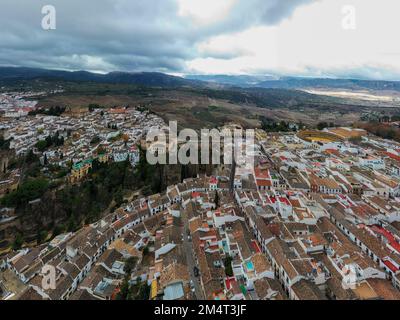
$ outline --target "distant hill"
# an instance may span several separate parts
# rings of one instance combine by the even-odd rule
[[[65,71],[18,67],[0,67],[0,81],[5,82],[9,82],[23,80],[43,79],[47,80],[52,79],[66,81],[79,81],[90,82],[113,83],[119,83],[158,87],[182,87],[187,86],[192,87],[203,86],[202,82],[195,80],[187,79],[162,73],[152,72],[129,73],[127,72],[113,72],[106,74],[100,74],[83,71],[77,71],[73,72]]]
[[[0,67],[0,82],[7,83],[23,80],[33,80],[33,79],[89,82],[131,84],[142,86],[157,87],[184,87],[207,88],[225,88],[229,87],[250,88],[289,89],[319,88],[328,89],[363,90],[389,90],[400,91],[400,81],[389,81],[346,79],[314,78],[286,77],[278,77],[270,75],[189,75],[185,77],[181,77],[155,72],[139,72],[135,73],[127,72],[112,72],[105,74],[101,74],[84,71],[67,71],[20,67]]]
[[[289,77],[276,77],[268,75],[267,76],[229,75],[190,75],[185,78],[193,80],[209,81],[209,82],[242,87],[256,87],[265,88],[288,89],[321,88],[356,90],[391,90],[400,91],[400,81],[388,81],[370,80],[348,79],[315,78]]]
[[[264,81],[271,80],[278,80],[279,78],[272,76],[263,76],[241,75],[189,75],[185,77],[186,79],[197,80],[208,82],[234,86],[243,87],[251,87],[256,86],[260,83]]]
[[[266,88],[284,88],[288,89],[299,88],[305,88],[309,87],[316,88],[332,88],[339,89],[360,90],[364,89],[373,90],[391,90],[400,91],[400,81],[388,81],[370,80],[348,79],[341,79],[319,78],[303,78],[285,77],[287,78],[282,78],[276,81],[271,81],[269,80],[260,82],[258,86]]]

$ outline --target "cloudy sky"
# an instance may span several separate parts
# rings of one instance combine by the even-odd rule
[[[159,71],[174,74],[266,74],[366,78],[400,80],[400,44],[398,40],[400,0],[84,0],[1,0],[0,23],[0,65],[39,67],[70,70],[87,70],[97,72],[122,71]],[[46,30],[42,29],[42,6],[52,4],[56,10],[56,30]]]

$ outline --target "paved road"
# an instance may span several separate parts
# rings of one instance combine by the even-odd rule
[[[192,246],[192,242],[188,240],[188,220],[185,212],[183,212],[182,217],[184,223],[183,238],[183,246],[185,251],[187,263],[189,269],[190,277],[194,285],[195,289],[195,295],[197,300],[204,300],[203,290],[202,289],[199,277],[195,277],[194,275],[194,271],[193,270],[196,265],[196,263],[193,255],[194,251]]]

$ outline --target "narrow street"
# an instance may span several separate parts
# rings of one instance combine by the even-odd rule
[[[202,289],[199,277],[195,277],[194,272],[194,266],[198,267],[196,264],[195,259],[193,255],[194,252],[191,241],[189,241],[188,234],[189,227],[188,226],[188,220],[185,212],[183,211],[182,215],[183,225],[184,223],[183,234],[183,246],[185,251],[188,268],[189,268],[190,278],[193,283],[195,289],[195,293],[194,294],[197,300],[204,300],[203,290]]]

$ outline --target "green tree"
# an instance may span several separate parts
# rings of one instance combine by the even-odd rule
[[[5,140],[3,136],[0,136],[0,150],[8,150],[9,148],[10,140]]]
[[[95,109],[100,108],[101,108],[101,106],[97,104],[93,103],[92,103],[88,105],[88,108],[89,112],[93,112]]]
[[[91,139],[90,144],[97,144],[101,141],[100,137],[96,135],[97,136],[95,136]]]
[[[125,277],[121,285],[120,286],[120,290],[117,295],[116,298],[118,300],[127,300],[130,293],[130,287],[128,277]]]
[[[233,261],[232,257],[228,256],[225,259],[224,263],[225,269],[225,271],[226,275],[230,277],[233,276],[232,263],[232,259]]]
[[[114,195],[114,199],[118,207],[119,206],[123,203],[123,192],[121,188],[117,188],[119,189],[116,191]]]
[[[38,244],[40,244],[46,241],[48,236],[48,232],[46,230],[43,230],[39,231],[39,232],[37,236],[37,240]]]
[[[34,151],[30,149],[27,153],[25,157],[25,163],[27,164],[31,164],[38,161],[40,159],[32,152]]]
[[[135,297],[135,300],[149,300],[150,294],[150,286],[148,286],[146,282],[139,282],[138,287],[137,293]]]
[[[76,231],[76,230],[78,226],[78,225],[74,216],[72,215],[69,220],[68,222],[68,226],[67,228],[68,232],[72,232]]]
[[[22,234],[21,233],[17,233],[14,239],[12,246],[13,250],[17,250],[21,249],[22,246],[24,241],[23,238]]]
[[[142,252],[143,256],[147,256],[149,253],[149,248],[150,247],[146,246],[144,247]]]
[[[328,124],[327,122],[319,122],[317,125],[317,129],[320,130],[322,130],[330,126]]]
[[[54,227],[53,232],[53,236],[56,236],[63,233],[64,231],[65,233],[66,228],[64,224],[56,224]]]
[[[31,179],[21,184],[19,188],[15,191],[3,197],[1,203],[7,206],[18,206],[23,205],[30,201],[41,197],[47,189],[49,184],[46,179],[39,178],[37,179]]]
[[[219,206],[220,201],[219,200],[219,195],[217,190],[215,193],[215,195],[214,202],[216,206],[217,209]]]
[[[125,262],[124,268],[124,272],[128,275],[131,275],[132,272],[136,266],[137,262],[137,258],[135,257],[129,257]]]
[[[48,145],[48,141],[46,140],[40,140],[36,143],[35,147],[41,152],[45,151],[47,149]]]

